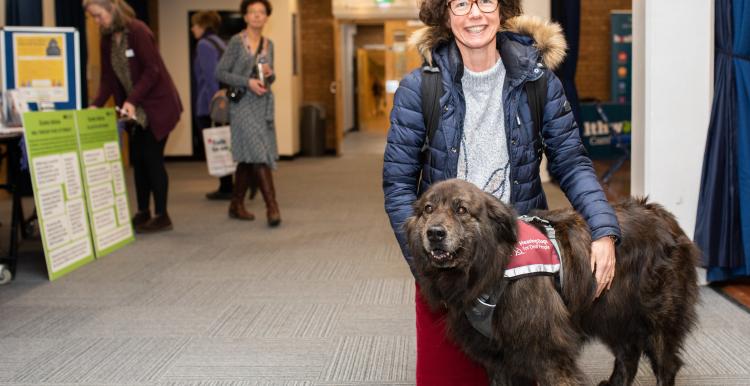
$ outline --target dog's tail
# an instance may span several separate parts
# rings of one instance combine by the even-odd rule
[[[660,203],[649,202],[649,196],[645,196],[641,197],[633,197],[636,204],[653,213],[659,218],[663,220],[668,227],[669,232],[676,241],[692,243],[679,224],[675,216],[671,212],[664,208]],[[697,265],[698,261],[695,262]]]

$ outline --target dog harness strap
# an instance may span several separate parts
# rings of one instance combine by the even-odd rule
[[[508,280],[502,280],[500,285],[490,294],[483,294],[475,300],[473,307],[465,312],[466,316],[473,328],[486,337],[492,339],[492,326],[494,310],[495,310],[497,302],[501,295]]]
[[[514,280],[530,275],[535,275],[544,274],[547,272],[557,272],[556,279],[559,279],[559,285],[561,290],[563,271],[562,256],[554,229],[548,221],[536,216],[524,216],[517,218],[526,223],[531,223],[535,222],[540,224],[544,227],[546,235],[556,252],[559,259],[559,263],[554,265],[536,264],[534,266],[539,269],[535,270],[523,265],[513,269],[518,269],[523,272],[517,276],[506,276],[492,292],[480,295],[474,302],[474,306],[465,312],[465,314],[472,327],[486,337],[492,339],[492,334],[493,316],[498,300],[502,294],[508,282]]]

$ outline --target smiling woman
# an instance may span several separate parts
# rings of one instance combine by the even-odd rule
[[[597,283],[597,297],[611,284],[614,273],[614,242],[621,236],[618,222],[598,182],[591,163],[583,149],[574,118],[559,81],[552,71],[564,58],[565,44],[558,26],[520,15],[520,0],[424,0],[420,7],[420,18],[427,26],[413,35],[411,40],[431,67],[440,71],[444,93],[439,110],[439,122],[431,143],[425,143],[426,129],[422,113],[432,107],[423,105],[421,70],[416,70],[404,78],[395,94],[388,139],[384,156],[383,183],[386,210],[407,262],[415,273],[402,226],[413,211],[411,206],[419,194],[438,181],[457,178],[470,182],[502,201],[513,206],[519,214],[547,207],[539,174],[541,152],[545,152],[550,162],[550,170],[577,210],[587,222],[592,235],[591,256]],[[488,378],[482,366],[466,357],[445,335],[445,309],[429,309],[418,291],[416,301],[417,336],[417,385],[488,385]],[[540,127],[535,127],[525,88],[527,82],[539,82],[538,89],[546,90]],[[513,385],[531,384],[533,379],[512,380]],[[423,144],[430,155],[421,158]]]

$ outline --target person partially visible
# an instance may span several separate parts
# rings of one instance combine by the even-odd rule
[[[418,195],[434,183],[451,178],[458,178],[472,183],[505,203],[512,205],[519,214],[526,214],[535,209],[547,209],[547,203],[539,174],[541,152],[545,153],[551,165],[550,169],[573,206],[586,221],[591,232],[591,263],[597,283],[596,297],[609,288],[615,275],[615,244],[621,234],[617,219],[603,192],[581,141],[578,128],[560,81],[551,70],[564,58],[565,46],[560,30],[539,20],[522,16],[520,0],[422,0],[418,17],[427,25],[412,38],[427,63],[439,69],[443,92],[438,109],[439,121],[428,147],[429,157],[419,157],[427,134],[422,107],[421,70],[415,70],[402,80],[395,94],[390,119],[391,124],[384,153],[383,184],[385,208],[405,258],[411,267],[412,258],[408,251],[403,224],[413,212],[412,206]],[[490,381],[483,367],[466,356],[446,335],[443,309],[430,309],[417,288],[415,301],[416,315],[416,383],[421,386],[488,385]],[[525,83],[545,79],[546,103],[542,109],[541,127],[535,127]],[[533,384],[535,380],[513,380],[514,385]]]
[[[240,12],[247,24],[247,28],[231,38],[217,68],[216,76],[219,81],[240,90],[240,98],[230,103],[230,121],[233,159],[238,163],[236,171],[233,195],[228,211],[229,217],[242,220],[254,220],[254,214],[246,210],[244,203],[246,193],[253,177],[257,178],[259,187],[266,204],[266,213],[269,226],[276,227],[282,222],[274,188],[271,170],[276,168],[278,154],[274,121],[274,99],[270,87],[276,78],[273,71],[274,55],[274,47],[272,41],[262,36],[262,30],[271,14],[272,8],[268,0],[243,0],[240,6]]]
[[[216,67],[223,53],[226,49],[226,44],[216,33],[221,23],[221,16],[215,11],[198,11],[191,16],[191,31],[197,42],[195,56],[193,62],[193,74],[196,87],[195,110],[195,125],[200,130],[211,127],[210,108],[210,102],[220,87],[215,75]],[[220,177],[218,190],[206,193],[206,198],[213,200],[227,200],[231,198],[233,189],[232,175]]]
[[[179,120],[182,110],[182,105],[175,86],[164,64],[152,32],[146,24],[136,18],[133,9],[123,0],[84,0],[83,7],[101,29],[101,78],[98,93],[90,107],[102,107],[112,95],[122,117],[131,121],[130,130],[130,160],[133,165],[138,209],[132,220],[136,233],[146,233],[171,230],[173,226],[167,210],[168,177],[164,162],[164,151],[168,136]],[[150,198],[153,194],[155,216],[151,217]]]

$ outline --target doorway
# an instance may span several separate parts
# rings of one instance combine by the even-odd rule
[[[408,20],[370,20],[345,21],[339,20],[337,24],[338,49],[337,68],[338,89],[337,96],[337,128],[340,143],[346,133],[350,131],[363,131],[384,136],[389,127],[389,117],[393,102],[393,97],[401,79],[412,70],[419,67],[421,60],[418,53],[406,45],[411,32],[424,25],[420,22]]]
[[[385,61],[384,26],[382,22],[375,24],[357,24],[354,39],[355,71],[354,75],[355,95],[356,100],[352,101],[356,108],[356,129],[364,131],[384,131],[383,126],[387,127],[387,121],[385,109]]]

